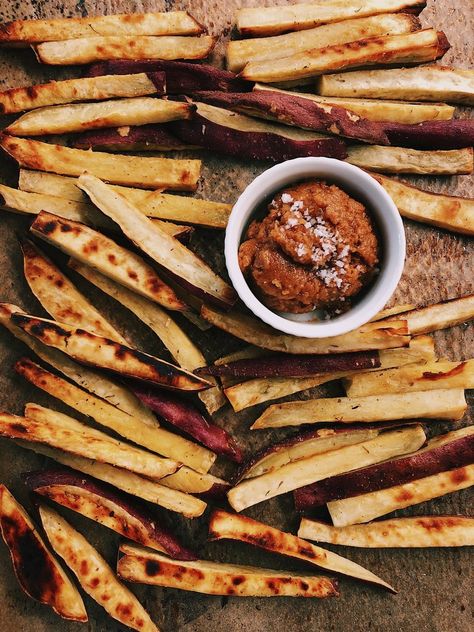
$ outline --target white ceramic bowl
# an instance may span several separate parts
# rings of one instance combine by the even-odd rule
[[[309,338],[323,338],[347,333],[370,321],[386,304],[395,290],[403,270],[406,244],[403,224],[396,206],[381,185],[364,171],[343,161],[320,157],[308,157],[294,159],[275,165],[258,176],[243,192],[232,209],[225,235],[225,254],[227,269],[231,280],[240,298],[251,311],[264,322],[276,329],[286,333]],[[286,186],[308,179],[322,179],[335,184],[364,203],[376,224],[381,242],[381,253],[380,272],[371,286],[361,298],[356,300],[348,312],[328,320],[316,321],[313,315],[280,314],[268,309],[253,293],[239,267],[238,250],[252,216],[265,200]]]

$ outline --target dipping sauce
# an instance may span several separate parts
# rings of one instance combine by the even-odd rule
[[[379,244],[372,220],[364,205],[352,198],[339,187],[320,181],[308,181],[286,188],[275,195],[268,207],[268,213],[263,219],[252,222],[239,249],[239,264],[260,300],[268,307],[278,312],[305,313],[322,308],[332,315],[349,310],[353,298],[374,279],[379,259]]]

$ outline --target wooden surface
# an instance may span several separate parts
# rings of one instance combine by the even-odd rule
[[[362,630],[423,632],[444,631],[468,632],[473,629],[473,555],[469,550],[395,550],[367,551],[338,547],[337,551],[372,570],[397,587],[400,593],[395,596],[350,580],[341,580],[341,598],[331,600],[251,599],[208,597],[172,590],[132,587],[162,629],[171,632],[265,632],[273,629],[288,632],[349,632]],[[405,222],[408,245],[406,269],[394,300],[406,302],[427,303],[474,292],[474,241],[408,221]],[[214,34],[221,36],[212,62],[221,65],[225,41],[230,35],[233,11],[241,6],[255,6],[262,3],[237,0],[207,0],[152,2],[106,1],[98,4],[85,0],[58,2],[19,0],[0,0],[0,20],[53,17],[122,12],[187,8]],[[66,632],[77,630],[112,631],[126,629],[110,619],[89,598],[85,598],[91,621],[86,626],[63,621],[48,610],[25,597],[16,583],[4,545],[0,545],[0,632],[56,630]],[[423,22],[444,30],[453,46],[442,62],[464,68],[474,68],[473,30],[474,6],[471,0],[431,0],[422,15]],[[192,522],[167,513],[163,518],[190,545],[195,546],[202,556],[218,560],[297,570],[300,565],[237,543],[206,543],[207,516]],[[0,217],[0,299],[16,303],[35,313],[44,314],[24,282],[16,235],[27,231],[28,219],[4,213]],[[198,195],[232,203],[241,191],[267,164],[214,157],[203,152],[203,175]],[[19,413],[28,400],[51,405],[51,399],[32,388],[12,373],[13,362],[25,353],[25,348],[2,329],[0,333],[0,408]],[[48,78],[73,76],[78,70],[40,67],[30,51],[0,51],[0,85],[4,88],[37,83]],[[20,479],[21,473],[43,466],[47,461],[0,439],[0,478],[25,504],[29,501]],[[264,407],[257,407],[236,415],[227,408],[216,417],[216,422],[233,431],[249,451],[285,435],[285,431],[248,431],[249,426]],[[150,353],[163,351],[156,339],[126,312],[82,282],[78,282],[128,335]],[[474,356],[474,327],[470,324],[435,334],[438,352],[451,360]],[[247,514],[282,528],[296,530],[297,522],[290,497],[281,497],[253,508]],[[118,539],[115,534],[69,512],[63,512],[99,549],[114,565]],[[473,513],[472,492],[468,490],[406,511],[411,514]],[[411,181],[429,190],[474,197],[474,177],[465,176],[449,178],[416,178]],[[191,244],[222,272],[222,235],[209,231],[198,231]],[[224,347],[234,349],[239,344],[218,332],[195,334],[210,361],[219,355]],[[5,183],[16,183],[16,168],[2,157],[0,177]],[[224,475],[231,471],[225,464],[215,471]],[[448,428],[448,424],[432,424],[437,431]],[[473,114],[461,108],[457,115],[467,117]]]

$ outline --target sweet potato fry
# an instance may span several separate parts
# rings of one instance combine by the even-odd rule
[[[123,492],[183,515],[188,518],[194,518],[202,515],[207,506],[205,502],[189,494],[175,490],[138,475],[130,471],[84,457],[67,453],[43,444],[30,443],[17,439],[16,444],[23,448],[31,450],[38,454],[45,456],[61,464],[109,484]]]
[[[203,28],[189,13],[182,11],[154,12],[139,14],[119,14],[107,16],[76,18],[44,19],[19,20],[3,24],[0,28],[0,41],[2,45],[27,46],[32,43],[39,42],[67,40],[93,35],[109,36],[146,35],[196,35],[203,32]]]
[[[364,376],[353,376],[345,379],[346,394],[351,397],[356,397],[386,393],[425,391],[430,390],[459,388],[468,389],[474,388],[474,359],[461,362],[441,361],[420,366],[407,366],[384,371],[377,371]]]
[[[421,425],[416,425],[392,431],[385,432],[372,439],[356,444],[344,446],[326,453],[319,454],[285,465],[273,472],[267,473],[257,477],[241,481],[227,493],[228,500],[233,509],[239,512],[244,509],[274,497],[332,476],[376,463],[411,452],[421,447],[425,440],[425,434]]]
[[[67,416],[34,404],[28,404],[25,410],[26,417],[20,417],[6,413],[0,413],[0,434],[11,439],[22,439],[33,442],[44,443],[71,453],[92,458],[127,469],[154,479],[158,479],[174,472],[179,468],[180,464],[169,459],[164,459],[128,444],[117,440],[78,421]]]
[[[8,329],[15,337],[23,342],[42,360],[91,393],[96,395],[118,409],[140,419],[150,425],[155,426],[159,425],[154,415],[134,396],[132,392],[103,374],[76,363],[70,359],[64,354],[43,344],[12,323],[10,318],[13,313],[23,313],[22,309],[12,304],[0,303],[0,323]]]
[[[317,103],[303,97],[292,96],[282,92],[271,92],[259,91],[248,93],[234,93],[204,91],[195,93],[196,100],[256,117],[274,120],[284,124],[318,132],[325,132],[335,135],[358,139],[367,142],[381,144],[389,144],[384,129],[384,124],[366,119],[338,106]]]
[[[335,527],[339,527],[366,522],[400,509],[408,507],[451,493],[464,489],[474,485],[474,465],[468,465],[399,485],[386,489],[368,493],[355,497],[332,502],[328,504],[328,509]]]
[[[85,622],[89,619],[80,593],[47,547],[27,513],[4,485],[0,485],[0,532],[9,550],[16,577],[23,591],[29,596],[39,602],[49,606],[62,617],[71,620]]]
[[[118,560],[117,571],[119,577],[129,581],[173,588],[206,594],[221,595],[271,597],[279,596],[294,597],[328,597],[338,595],[336,581],[324,577],[320,577],[303,573],[294,573],[286,571],[278,571],[254,567],[219,563],[202,560],[191,562],[179,562],[141,547],[122,544],[119,552],[126,554]]]
[[[238,360],[231,363],[207,366],[193,371],[198,375],[208,375],[219,376],[224,375],[241,378],[256,377],[310,377],[316,374],[349,371],[355,371],[381,367],[378,351],[366,351],[349,353],[316,355],[293,355],[289,357],[285,354],[278,354],[260,358]]]
[[[329,502],[351,497],[403,484],[458,467],[469,465],[474,462],[474,427],[468,427],[442,435],[438,435],[429,441],[426,446],[414,453],[392,460],[348,473],[329,478],[299,489],[294,492],[295,506],[298,511],[305,512]]]
[[[83,277],[131,311],[158,336],[180,366],[191,371],[206,361],[200,350],[180,327],[172,320],[170,316],[157,305],[116,283],[92,268],[84,265],[74,260],[69,260],[69,266]],[[225,403],[225,398],[218,388],[214,386],[199,395],[211,415]],[[211,379],[212,384],[216,382]]]
[[[152,267],[136,254],[120,246],[115,242],[101,233],[83,224],[65,219],[49,213],[41,212],[31,226],[30,230],[33,234],[87,265],[92,266],[111,279],[169,309],[183,311],[186,307],[174,290],[161,279]]]
[[[24,266],[24,274],[30,288],[43,307],[54,319],[64,323],[88,329],[93,332],[121,343],[126,344],[128,343],[106,318],[101,315],[92,304],[58,268],[30,240],[22,240],[21,244]]]
[[[32,136],[78,132],[90,129],[103,128],[119,126],[165,123],[176,120],[190,118],[195,108],[192,104],[144,96],[109,100],[92,103],[78,103],[39,108],[22,115],[5,129],[6,133],[16,136]]]
[[[239,469],[233,482],[256,477],[276,470],[290,463],[316,455],[328,452],[335,449],[369,440],[379,435],[382,429],[368,426],[359,428],[339,429],[324,429],[302,433],[296,435],[277,443],[270,445],[248,459]]]
[[[452,389],[450,390],[435,390],[410,393],[392,393],[354,398],[347,397],[315,399],[304,401],[275,404],[267,408],[265,412],[256,420],[251,428],[256,429],[297,425],[308,423],[337,422],[347,423],[358,422],[370,422],[417,418],[458,420],[462,418],[467,407],[463,389]]]
[[[315,95],[309,93],[293,92],[287,90],[283,91],[273,86],[265,84],[255,84],[253,91],[263,91],[280,92],[308,99],[322,104],[339,106],[355,113],[369,120],[413,124],[433,120],[449,120],[453,118],[455,107],[443,103],[422,103],[388,100],[345,97],[335,97]]]
[[[174,558],[188,560],[196,559],[196,556],[180,544],[176,538],[160,525],[157,519],[134,499],[124,494],[120,495],[112,487],[87,476],[65,469],[51,469],[28,473],[22,478],[28,488],[37,494],[68,508],[140,544],[163,552]]]
[[[209,537],[210,541],[223,539],[241,541],[281,555],[302,560],[326,571],[338,573],[377,585],[382,586],[392,592],[396,592],[392,586],[369,571],[355,563],[332,552],[311,544],[297,536],[282,531],[242,515],[233,514],[220,510],[215,510],[211,516],[209,526]]]
[[[196,391],[203,390],[209,386],[208,382],[183,369],[163,360],[85,330],[54,321],[24,314],[13,314],[11,318],[13,322],[25,331],[48,346],[58,349],[74,359],[82,363],[111,371],[124,377],[128,377],[160,384],[166,388],[190,391]]]
[[[91,130],[74,135],[71,141],[71,146],[77,149],[112,152],[166,151],[179,150],[190,148],[187,144],[171,134],[163,125],[152,125],[129,126],[96,130]]]
[[[75,65],[91,63],[98,60],[127,59],[131,60],[142,59],[162,59],[166,60],[187,59],[196,60],[206,58],[212,51],[216,42],[216,38],[209,36],[194,37],[162,36],[119,36],[85,37],[57,42],[53,41],[41,43],[35,46],[35,52],[39,62],[52,65]]]
[[[370,66],[380,64],[408,64],[432,61],[443,56],[450,47],[445,34],[434,29],[425,29],[416,32],[372,37],[324,47],[314,46],[310,49],[288,56],[266,61],[249,61],[240,74],[243,79],[268,83],[279,83],[289,81],[294,85],[299,82],[304,83],[309,78],[339,70]]]
[[[200,473],[187,467],[183,467],[175,473],[160,480],[160,484],[179,491],[190,494],[198,494],[201,498],[216,499],[223,499],[231,485],[226,481],[207,473]]]
[[[237,28],[242,35],[273,35],[287,31],[297,31],[311,28],[318,25],[346,20],[356,17],[368,16],[386,13],[406,12],[417,13],[423,9],[425,2],[418,0],[357,0],[345,0],[347,1],[324,3],[320,2],[288,6],[248,8],[240,9],[237,13]]]
[[[144,72],[122,76],[109,75],[100,77],[90,77],[70,79],[20,88],[14,88],[0,92],[0,112],[4,114],[13,113],[48,106],[70,103],[80,101],[97,101],[114,98],[137,97],[155,94],[164,94],[165,86],[165,73],[153,73],[153,82]]]
[[[376,314],[369,322],[375,322],[387,318],[391,317],[395,315],[404,314],[407,312],[415,309],[416,305],[406,303],[408,304],[397,304],[390,308],[385,308]],[[428,340],[429,338],[424,337]],[[412,340],[410,344],[414,341]]]
[[[474,318],[474,294],[452,299],[432,305],[410,311],[406,316],[410,332],[414,334],[426,334],[438,330],[450,327],[470,321]]]
[[[346,147],[344,141],[334,137],[324,136],[316,132],[297,129],[260,120],[203,103],[197,103],[197,113],[191,120],[175,123],[172,127],[174,135],[184,142],[239,157],[277,161],[299,157],[323,155],[343,159],[346,155]]]
[[[187,62],[163,60],[126,60],[122,59],[93,63],[86,71],[88,77],[104,75],[116,75],[144,73],[150,75],[157,73],[166,73],[166,94],[191,94],[198,90],[214,90],[235,92],[251,90],[252,84],[238,78],[234,73],[206,64],[196,64]]]
[[[78,186],[87,193],[93,203],[105,214],[118,223],[124,234],[159,265],[165,269],[182,288],[201,298],[207,298],[220,306],[229,308],[236,300],[235,291],[209,268],[205,262],[154,224],[133,205],[98,178],[90,175],[82,175],[78,181]]]
[[[303,518],[298,532],[300,537],[315,541],[347,546],[369,548],[456,547],[474,545],[474,518],[466,516],[446,515],[444,516],[425,516],[394,518],[361,525],[341,527],[335,527],[323,522]]]
[[[226,396],[229,400],[235,412],[256,404],[290,395],[300,391],[315,387],[327,382],[346,377],[351,372],[337,372],[328,374],[316,375],[306,378],[257,378],[240,383],[224,384]],[[433,340],[427,336],[419,336],[411,339],[409,347],[396,349],[386,349],[379,351],[379,355],[381,363],[381,368],[390,368],[415,363],[423,363],[436,360]],[[260,349],[261,354],[267,353]]]
[[[111,185],[113,189],[133,203],[146,215],[150,217],[222,229],[226,227],[232,205],[176,195],[163,194],[158,191],[148,191],[115,185]],[[77,179],[39,171],[31,171],[20,168],[19,188],[24,191],[30,191],[38,193],[48,193],[52,195],[74,201],[86,201],[87,197],[76,185]]]
[[[357,71],[348,73],[324,75],[318,78],[317,91],[322,95],[345,97],[362,97],[370,99],[398,99],[412,101],[445,101],[467,105],[474,105],[474,71],[448,67],[436,64],[394,69],[372,70]]]
[[[362,145],[354,145],[348,148],[347,162],[365,169],[374,170],[384,173],[401,173],[412,174],[445,175],[468,174],[474,170],[473,160],[473,147],[447,151],[423,151],[398,147],[390,147],[375,145],[370,146]]]
[[[220,312],[208,306],[203,306],[201,313],[202,317],[215,326],[249,343],[269,350],[295,354],[328,354],[400,347],[406,346],[409,342],[408,331],[404,321],[383,321],[383,325],[379,323],[370,323],[361,328],[346,335],[322,339],[310,339],[281,334],[249,315],[235,311],[226,313]]]
[[[85,538],[50,507],[40,506],[39,511],[42,524],[53,549],[65,562],[74,573],[85,591],[115,619],[133,629],[143,632],[159,632],[157,628],[132,592],[118,581],[114,573],[107,563]]]
[[[0,147],[17,161],[21,167],[73,176],[79,176],[85,171],[114,183],[148,189],[162,188],[187,191],[196,189],[202,163],[198,160],[180,160],[152,157],[131,156],[98,152],[90,152],[42,142],[35,140],[19,138],[3,135],[0,139]]]
[[[415,31],[421,28],[419,19],[413,15],[407,14],[388,14],[360,17],[355,16],[351,19],[303,30],[297,30],[284,35],[262,38],[233,40],[228,43],[226,51],[227,68],[234,72],[240,72],[248,62],[263,61],[294,55],[314,48],[316,43],[318,48],[350,42],[371,37],[399,34]]]
[[[97,211],[91,204],[81,201],[74,201],[61,198],[45,193],[35,193],[22,191],[0,184],[0,209],[22,214],[33,215],[37,215],[42,211],[46,209],[50,212],[60,217],[89,225],[108,228],[114,226],[111,222]]]
[[[474,235],[474,200],[428,192],[419,189],[406,183],[395,180],[379,174],[371,173],[374,178],[383,186],[394,202],[402,216],[412,220],[426,223],[456,232],[470,235]]]
[[[204,417],[196,408],[186,402],[157,389],[145,388],[139,385],[130,387],[138,398],[161,418],[196,440],[216,453],[223,455],[236,462],[242,462],[242,453],[230,434]]]
[[[162,428],[158,424],[150,425],[147,420],[143,421],[119,410],[110,404],[53,374],[27,359],[22,359],[15,364],[15,371],[31,383],[64,403],[78,413],[91,417],[99,424],[114,431],[121,436],[151,451],[187,465],[203,473],[207,472],[215,460],[215,454],[193,443]]]
[[[452,119],[454,120],[428,121],[413,125],[397,123],[386,123],[385,130],[391,145],[430,150],[450,150],[473,147],[474,141],[474,121],[470,119]]]

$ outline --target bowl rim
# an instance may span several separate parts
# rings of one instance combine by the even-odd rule
[[[232,208],[226,229],[224,250],[227,270],[231,281],[239,297],[255,316],[275,329],[284,333],[306,338],[324,338],[345,334],[367,323],[384,307],[395,290],[403,272],[406,248],[405,230],[400,214],[392,199],[378,181],[360,168],[338,159],[322,157],[304,157],[289,160],[279,163],[262,172],[243,191]],[[356,189],[363,199],[371,199],[369,211],[377,224],[384,251],[384,258],[378,275],[373,285],[356,305],[342,315],[326,321],[308,323],[286,318],[266,307],[252,291],[239,266],[238,251],[243,233],[251,216],[262,202],[272,194],[293,183],[310,178],[319,179],[329,179],[344,190],[348,188]]]

